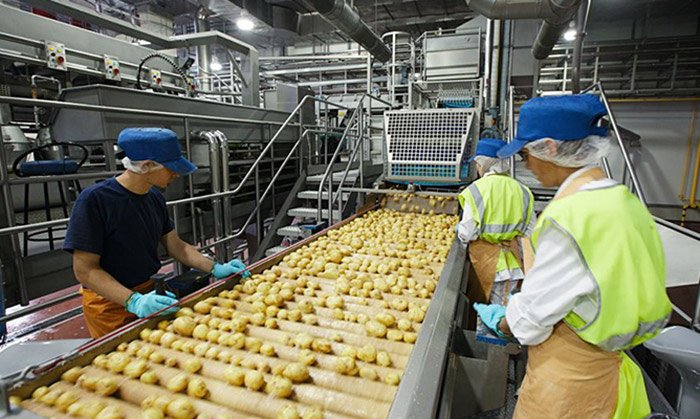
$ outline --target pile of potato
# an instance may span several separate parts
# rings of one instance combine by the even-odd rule
[[[30,399],[12,401],[41,415],[58,417],[113,418],[136,417],[155,419],[168,417],[176,419],[242,417],[311,418],[386,417],[408,359],[453,240],[456,215],[415,214],[381,209],[364,215],[285,256],[281,263],[238,283],[233,288],[179,310],[174,320],[162,320],[156,329],[143,329],[139,339],[120,344],[113,352],[95,357],[90,365],[67,370],[52,386],[36,388]]]

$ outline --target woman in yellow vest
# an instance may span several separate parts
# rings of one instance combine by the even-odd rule
[[[501,336],[513,335],[521,344],[530,346],[526,376],[521,387],[514,418],[607,418],[634,419],[648,416],[650,409],[640,369],[623,351],[655,336],[668,321],[672,307],[665,291],[665,263],[662,245],[653,220],[646,207],[624,186],[607,177],[596,164],[608,149],[607,128],[597,126],[606,109],[594,95],[567,95],[535,98],[522,105],[516,140],[498,152],[498,157],[505,158],[520,152],[530,169],[545,187],[559,186],[554,199],[539,216],[531,241],[535,253],[532,267],[527,266],[521,292],[511,297],[507,307],[495,305],[474,305],[485,324]]]
[[[483,138],[477,143],[476,152],[470,160],[474,162],[480,178],[459,194],[458,200],[463,210],[463,214],[457,229],[459,240],[465,245],[469,244],[469,255],[474,274],[468,288],[468,296],[472,302],[506,304],[511,291],[524,276],[520,265],[517,238],[523,236],[529,236],[534,227],[535,219],[533,215],[533,197],[530,190],[508,175],[509,161],[505,159],[499,159],[495,153],[507,143],[499,139]]]

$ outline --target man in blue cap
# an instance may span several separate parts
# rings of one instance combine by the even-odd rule
[[[198,168],[182,156],[178,138],[173,131],[161,128],[126,128],[119,134],[118,144],[127,155],[122,161],[127,170],[119,176],[103,181],[84,190],[77,199],[73,208],[63,249],[72,253],[74,274],[81,284],[84,317],[92,337],[99,337],[136,319],[145,317],[167,308],[164,314],[174,311],[177,301],[172,293],[161,295],[154,293],[151,277],[159,271],[158,244],[162,244],[171,257],[192,268],[211,273],[219,280],[240,272],[247,273],[242,262],[234,260],[221,264],[204,257],[198,250],[180,239],[169,216],[164,196],[155,188],[165,188],[177,177],[191,174]]]
[[[531,191],[516,180],[508,176],[509,160],[497,158],[497,151],[507,145],[505,141],[499,139],[483,138],[477,143],[476,152],[470,160],[474,162],[480,178],[459,194],[458,200],[463,210],[462,218],[457,227],[458,237],[463,244],[469,244],[469,254],[472,267],[475,275],[470,276],[470,285],[467,292],[471,302],[486,303],[491,302],[505,304],[512,290],[517,287],[518,283],[524,276],[520,265],[517,238],[529,235],[534,227],[533,198]]]
[[[607,129],[597,124],[607,111],[596,95],[581,95],[549,96],[532,99],[522,105],[516,139],[497,153],[499,157],[506,158],[520,152],[528,167],[545,187],[559,186],[554,198],[540,215],[531,238],[534,260],[531,267],[525,262],[526,275],[520,292],[512,296],[507,306],[475,304],[476,311],[487,326],[501,336],[512,336],[522,344],[529,346],[527,371],[519,395],[514,418],[644,418],[650,411],[640,368],[622,352],[655,336],[667,322],[672,307],[665,291],[665,265],[663,248],[653,220],[646,207],[624,186],[607,177],[597,164],[608,149]]]

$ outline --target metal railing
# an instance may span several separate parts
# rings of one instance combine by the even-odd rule
[[[371,103],[375,100],[388,106],[393,107],[391,103],[365,92],[360,99],[337,146],[335,151],[328,164],[318,188],[317,205],[317,221],[322,220],[322,194],[325,181],[328,180],[328,213],[329,225],[333,225],[333,204],[340,198],[342,203],[342,186],[347,177],[359,148],[361,150],[360,157],[358,177],[360,181],[360,187],[363,187],[364,175],[364,144],[365,140],[364,123],[364,119],[365,99],[369,99],[369,103],[367,104],[368,116],[371,117]],[[351,155],[341,177],[337,194],[333,195],[333,175],[331,175],[333,166],[339,155],[341,149],[355,123],[357,123],[356,130],[357,134],[355,143],[352,150]],[[342,220],[342,209],[339,204],[340,217]]]

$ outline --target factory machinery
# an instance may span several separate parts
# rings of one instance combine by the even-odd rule
[[[205,274],[188,272],[164,256],[165,285],[183,296],[178,313],[138,321],[59,356],[4,377],[0,390],[4,411],[25,416],[146,417],[390,417],[394,418],[465,417],[503,408],[525,371],[516,345],[503,348],[476,341],[465,294],[470,272],[466,251],[453,236],[458,216],[457,191],[474,178],[467,161],[483,128],[513,138],[517,110],[512,90],[501,89],[506,113],[499,126],[491,126],[496,83],[485,75],[480,30],[429,32],[414,42],[401,32],[384,35],[392,55],[387,65],[386,96],[377,96],[369,71],[365,92],[316,96],[304,86],[280,83],[260,96],[256,49],[224,34],[206,32],[165,38],[57,1],[58,5],[158,46],[152,50],[0,5],[0,47],[0,60],[22,63],[20,76],[4,80],[0,117],[4,147],[0,148],[0,256],[3,290],[0,322],[3,326],[26,315],[79,296],[76,292],[6,313],[4,307],[20,305],[75,284],[68,255],[59,250],[71,203],[84,186],[119,173],[120,151],[114,145],[119,131],[128,126],[165,126],[181,137],[184,153],[200,167],[196,173],[171,185],[165,193],[177,233],[209,255],[223,261],[236,256],[247,260],[252,276],[209,284]],[[215,45],[230,49],[233,92],[205,90],[193,83],[177,56],[168,55],[168,48]],[[686,278],[699,237],[657,219],[675,281]],[[39,160],[74,161],[81,169],[72,173],[24,175],[18,168],[35,146]],[[624,141],[627,133],[607,110],[630,188],[645,200]],[[665,397],[676,388],[657,388],[659,375],[646,379],[654,412],[673,412]],[[81,313],[78,307],[21,330],[9,330],[9,338],[18,338]],[[541,207],[553,192],[533,186]],[[513,160],[512,174],[527,184],[527,176]],[[609,106],[601,84],[590,87]],[[611,174],[607,159],[602,166]]]

